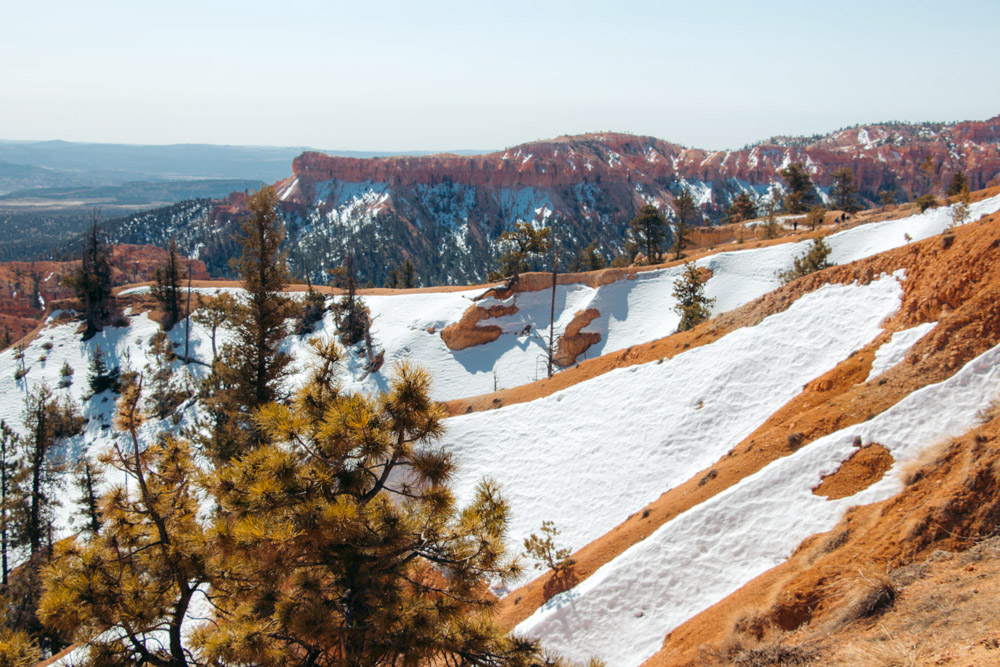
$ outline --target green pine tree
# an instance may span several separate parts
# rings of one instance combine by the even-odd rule
[[[676,219],[673,248],[675,253],[674,259],[677,260],[681,258],[683,251],[687,246],[689,242],[689,222],[693,220],[697,210],[696,204],[690,192],[685,189],[674,199],[674,204]]]
[[[654,264],[660,262],[666,231],[666,220],[662,212],[656,207],[650,204],[645,204],[640,210],[637,215],[629,224],[629,229],[631,240],[635,247],[643,252],[646,264]]]
[[[750,192],[746,191],[741,191],[734,199],[731,205],[727,210],[727,213],[732,222],[742,222],[757,217],[757,206]]]
[[[677,302],[674,309],[681,317],[677,331],[686,331],[706,320],[711,316],[711,308],[715,302],[715,298],[709,298],[704,295],[704,287],[708,277],[693,262],[685,262],[683,272],[674,283],[673,290],[673,295]]]
[[[853,170],[848,167],[844,167],[833,172],[832,176],[833,180],[832,192],[835,204],[838,209],[849,212],[857,211],[859,207],[855,199],[857,191],[857,187]]]
[[[181,271],[179,266],[176,240],[172,238],[169,242],[167,248],[167,257],[164,265],[154,271],[154,282],[151,293],[164,310],[163,329],[169,331],[181,318]]]
[[[778,273],[783,285],[806,275],[835,265],[828,260],[831,249],[825,242],[824,237],[820,236],[814,239],[805,253],[801,256],[795,259],[791,270]]]
[[[815,187],[803,163],[792,163],[779,172],[785,181],[786,191],[784,202],[786,209],[789,213],[798,214],[807,212],[812,204],[816,199]]]

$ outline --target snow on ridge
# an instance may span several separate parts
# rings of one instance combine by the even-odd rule
[[[886,371],[903,361],[910,348],[914,345],[936,326],[937,322],[930,322],[921,324],[905,330],[896,332],[892,336],[890,341],[880,346],[875,355],[870,372],[865,382],[871,381]]]
[[[925,447],[966,432],[977,424],[977,412],[990,404],[1000,384],[1000,345],[969,362],[949,380],[917,390],[875,418],[822,437],[791,455],[779,459],[721,493],[683,513],[594,573],[577,587],[555,597],[515,629],[522,634],[542,637],[544,645],[574,660],[596,655],[616,666],[638,665],[658,651],[666,633],[789,557],[802,540],[811,535],[832,529],[846,508],[886,500],[903,489],[898,470],[917,457]],[[866,444],[877,442],[890,450],[896,463],[880,481],[849,497],[832,501],[811,492],[825,475],[832,473],[854,452],[856,437]]]

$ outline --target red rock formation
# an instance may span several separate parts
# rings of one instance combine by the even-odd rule
[[[379,182],[394,187],[447,182],[496,188],[531,187],[542,189],[560,188],[581,183],[609,184],[614,182],[653,183],[680,179],[722,182],[730,178],[757,184],[781,181],[779,170],[792,160],[810,164],[817,185],[830,185],[832,172],[848,165],[855,170],[861,191],[877,192],[894,175],[893,186],[912,190],[917,179],[920,161],[929,154],[934,161],[937,178],[947,180],[956,170],[966,171],[971,188],[983,188],[1000,174],[1000,116],[986,121],[973,121],[950,125],[921,126],[897,124],[874,125],[842,130],[812,141],[779,137],[739,151],[712,151],[689,149],[651,137],[609,133],[576,136],[529,143],[501,152],[472,156],[446,154],[364,159],[336,157],[314,152],[303,153],[293,161],[293,178],[278,184],[288,203],[311,204],[316,183],[333,180],[352,183]]]
[[[501,335],[502,331],[498,325],[477,326],[480,321],[487,319],[511,315],[518,311],[517,306],[506,306],[498,305],[485,308],[478,305],[472,305],[463,315],[459,321],[441,330],[441,337],[450,350],[460,350],[494,341]]]
[[[597,308],[589,308],[584,310],[577,312],[563,334],[559,339],[554,359],[557,365],[563,368],[573,365],[584,351],[601,340],[600,333],[581,333],[581,329],[587,326],[601,314]]]

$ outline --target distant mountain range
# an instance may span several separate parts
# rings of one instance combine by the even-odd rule
[[[321,280],[325,268],[340,264],[347,252],[353,252],[363,280],[382,285],[389,270],[409,257],[423,284],[475,282],[483,279],[495,263],[495,241],[519,219],[554,227],[564,261],[594,240],[607,258],[622,250],[627,224],[643,204],[652,203],[672,217],[672,200],[682,191],[690,191],[707,221],[719,220],[736,195],[745,191],[761,202],[783,187],[780,170],[795,161],[807,166],[821,199],[828,202],[833,171],[847,167],[855,172],[860,202],[877,203],[880,190],[895,190],[903,200],[923,190],[919,166],[926,156],[932,159],[936,183],[947,182],[957,170],[965,172],[972,189],[998,182],[1000,171],[1000,117],[981,122],[904,124],[888,123],[855,127],[809,138],[777,137],[734,152],[691,149],[651,137],[608,133],[581,135],[535,142],[483,155],[463,156],[452,154],[359,158],[305,152],[292,160],[292,175],[276,183],[288,232],[288,248],[295,270]],[[228,272],[228,260],[237,250],[230,235],[244,207],[242,192],[219,202],[191,202],[118,220],[109,228],[113,240],[132,243],[163,243],[175,234],[186,252],[197,253],[213,271]]]
[[[291,159],[304,152],[317,149],[306,147],[229,146],[201,144],[148,145],[85,143],[58,141],[0,141],[0,194],[41,187],[90,186],[112,185],[132,181],[191,179],[247,179],[272,182],[289,176]],[[348,151],[327,151],[328,153],[358,158],[376,157],[388,153]],[[477,151],[458,151],[466,155]]]

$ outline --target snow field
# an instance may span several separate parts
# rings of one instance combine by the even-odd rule
[[[666,633],[782,561],[808,536],[832,529],[848,506],[880,502],[901,491],[900,467],[917,458],[925,447],[961,435],[977,424],[977,412],[988,406],[1000,390],[1000,345],[975,358],[947,381],[918,390],[873,419],[830,434],[779,460],[671,521],[603,567],[577,587],[554,598],[516,628],[517,633],[542,637],[546,646],[575,660],[594,655],[607,659],[612,667],[638,665],[659,650]],[[896,461],[890,471],[878,482],[852,496],[833,501],[811,493],[825,475],[832,474],[855,450],[855,437],[864,444],[879,443],[888,449]]]
[[[936,322],[921,324],[906,330],[895,332],[888,342],[879,347],[875,354],[871,370],[866,381],[870,381],[904,360],[908,350],[936,326]]]
[[[616,370],[533,402],[448,419],[442,445],[453,453],[460,470],[454,485],[459,498],[470,498],[479,479],[486,476],[499,480],[514,511],[508,539],[515,546],[547,520],[555,521],[562,545],[578,549],[625,520],[628,515],[717,460],[797,394],[805,383],[835,367],[841,360],[879,335],[882,320],[897,310],[903,290],[895,277],[884,277],[867,285],[830,285],[802,297],[785,312],[771,316],[755,327],[740,329],[711,344],[692,349],[667,360]]]

